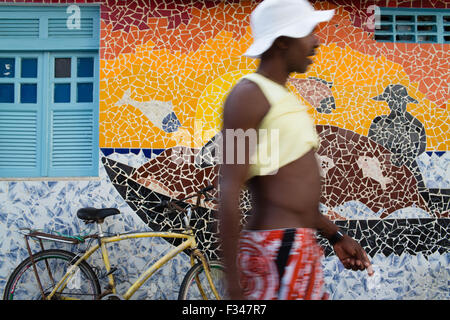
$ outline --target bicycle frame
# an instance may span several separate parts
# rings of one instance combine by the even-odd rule
[[[63,277],[56,285],[50,294],[45,298],[50,301],[56,294],[64,289],[80,263],[86,260],[101,247],[102,256],[104,264],[108,273],[108,279],[109,285],[113,294],[117,294],[115,286],[114,275],[110,274],[111,268],[106,244],[131,239],[156,237],[165,238],[175,238],[186,239],[181,244],[171,250],[148,268],[139,277],[129,288],[123,296],[126,300],[130,299],[137,290],[159,269],[166,263],[181,252],[189,248],[194,249],[191,259],[192,266],[195,261],[195,257],[199,259],[203,264],[207,279],[217,299],[221,299],[214,285],[209,271],[209,267],[205,258],[196,247],[197,245],[193,233],[153,232],[144,232],[121,234],[114,236],[103,236],[99,224],[99,229],[100,233],[98,237],[98,244],[91,247],[69,268]],[[201,293],[203,290],[200,285]]]
[[[214,285],[211,275],[208,261],[201,251],[197,249],[197,245],[193,231],[189,226],[190,216],[190,210],[188,216],[183,218],[187,227],[181,232],[139,232],[120,234],[113,236],[104,236],[101,225],[104,220],[96,221],[99,233],[81,237],[73,237],[57,236],[52,234],[40,232],[28,229],[28,233],[25,233],[25,238],[28,250],[37,282],[42,295],[45,299],[50,300],[63,291],[81,263],[88,260],[94,252],[101,249],[102,259],[106,269],[108,278],[108,284],[107,293],[117,294],[113,272],[109,259],[108,251],[106,245],[109,243],[132,239],[157,237],[162,238],[183,239],[183,243],[172,249],[141,274],[135,282],[131,285],[123,296],[124,299],[130,299],[137,290],[158,270],[174,257],[188,248],[192,249],[190,262],[193,267],[197,259],[201,262],[208,282],[216,299],[221,299]],[[46,295],[42,286],[39,276],[28,241],[28,237],[33,237],[38,239],[42,250],[44,250],[42,240],[49,240],[66,243],[79,244],[89,238],[93,239],[97,239],[98,243],[92,246],[83,254],[78,255],[71,261],[71,265],[62,278],[54,287],[50,294]],[[181,212],[186,211],[175,203],[197,197],[195,207],[199,207],[201,196],[207,197],[206,192],[212,189],[212,184],[194,194],[183,199],[167,203],[168,207]],[[198,276],[196,274],[195,279],[202,296],[205,300],[206,296]],[[46,261],[47,268],[50,279],[54,282],[50,269]],[[62,299],[72,299],[69,297],[61,296]],[[102,293],[98,298],[102,297],[106,293]]]

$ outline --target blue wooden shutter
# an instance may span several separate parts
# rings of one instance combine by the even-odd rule
[[[68,6],[41,5],[37,6],[9,5],[0,7],[0,177],[40,177],[98,176],[98,128],[99,60],[98,56],[100,27],[99,6],[79,6],[80,14],[79,25],[74,28],[68,28],[68,18],[72,15],[67,10]],[[70,76],[65,78],[55,78],[54,59],[61,56],[69,56],[72,60]],[[55,85],[66,88],[68,83],[70,88],[68,102],[55,102]],[[27,71],[31,61],[25,61],[22,75],[22,60],[28,57],[38,57],[37,70],[35,75]],[[78,75],[78,58],[93,61],[89,66],[91,70],[86,74],[87,67],[81,68],[83,74]]]
[[[407,8],[380,8],[380,12],[379,23],[375,27],[374,39],[383,42],[399,42],[422,43],[450,43],[450,9]]]
[[[36,111],[28,110],[14,111],[1,108],[0,113],[0,177],[33,177],[39,175],[39,171],[40,159],[38,153],[38,115]]]
[[[41,84],[38,80],[42,72],[42,54],[12,53],[0,53],[0,177],[35,177],[40,175],[41,163],[41,152],[42,116],[41,107],[42,103]]]
[[[443,40],[443,43],[447,43],[450,44],[450,12],[446,13],[448,14],[443,14],[441,18],[442,18],[441,23],[442,21],[443,32],[442,36]]]
[[[35,6],[13,5],[8,6],[0,5],[0,43],[5,43],[7,40],[7,46],[2,46],[0,50],[45,50],[49,51],[58,50],[99,50],[100,28],[99,6],[77,6],[80,11],[80,19],[75,20],[77,23],[73,29],[71,24],[73,15],[71,11],[67,11],[69,6],[55,6],[43,5]]]
[[[67,175],[72,176],[77,175],[84,176],[97,175],[98,149],[94,136],[97,133],[94,112],[93,110],[53,110],[51,118],[51,130],[50,135],[51,139],[49,176],[62,176]]]
[[[98,95],[98,53],[61,52],[50,55],[50,88],[51,92],[49,106],[50,111],[49,118],[49,147],[48,176],[89,176],[98,175]],[[64,62],[57,75],[56,65],[58,60]],[[59,87],[65,88],[60,92],[58,91]],[[82,64],[87,61],[87,68]]]

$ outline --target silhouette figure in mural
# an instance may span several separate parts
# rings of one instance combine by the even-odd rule
[[[391,84],[387,86],[382,94],[372,98],[374,101],[386,101],[391,111],[389,115],[383,115],[375,117],[369,129],[368,137],[392,152],[391,163],[396,166],[406,165],[413,173],[417,181],[419,191],[426,201],[430,202],[429,193],[425,186],[423,178],[416,160],[426,149],[426,135],[424,126],[420,121],[407,111],[407,104],[410,103],[418,104],[417,100],[408,95],[406,88],[400,84]]]
[[[391,85],[387,86],[382,94],[371,99],[378,101],[386,101],[391,111],[389,115],[377,116],[373,121],[370,127],[368,137],[388,149],[393,153],[392,164],[398,166],[411,164],[421,154],[426,150],[426,138],[425,129],[422,123],[407,111],[407,103],[418,103],[418,101],[408,95],[406,88],[401,84]]]

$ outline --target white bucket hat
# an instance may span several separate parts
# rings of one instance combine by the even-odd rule
[[[286,36],[296,38],[301,38],[310,34],[318,23],[328,21],[334,16],[334,10],[326,10],[318,11],[306,0],[264,0],[255,8],[250,17],[250,24],[253,38],[253,42],[244,55],[251,58],[259,58],[266,50],[270,48],[276,38],[282,36]]]

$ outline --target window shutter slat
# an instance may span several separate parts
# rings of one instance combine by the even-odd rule
[[[84,6],[80,6],[79,14],[75,14],[71,11],[67,12],[67,6],[4,6],[0,5],[0,43],[7,42],[7,46],[0,48],[0,50],[19,51],[52,50],[98,50],[100,37],[99,31],[100,25],[99,7]]]
[[[53,110],[51,120],[51,138],[50,163],[49,176],[64,175],[65,171],[69,173],[74,170],[81,176],[87,176],[92,174],[92,169],[96,167],[94,162],[96,158],[93,153],[97,151],[94,145],[93,136],[95,132],[94,121],[94,112],[91,110],[82,110],[76,111],[70,110]]]
[[[67,19],[54,19],[50,18],[48,24],[48,34],[49,38],[56,38],[60,37],[64,38],[66,37],[89,38],[93,38],[94,34],[94,22],[92,18],[84,18],[80,19],[80,23],[79,28],[73,28],[71,29],[67,27]]]
[[[39,38],[39,19],[0,19],[0,37],[5,38]]]
[[[7,177],[38,176],[39,172],[38,139],[38,120],[36,111],[12,111],[0,110],[0,176]]]

